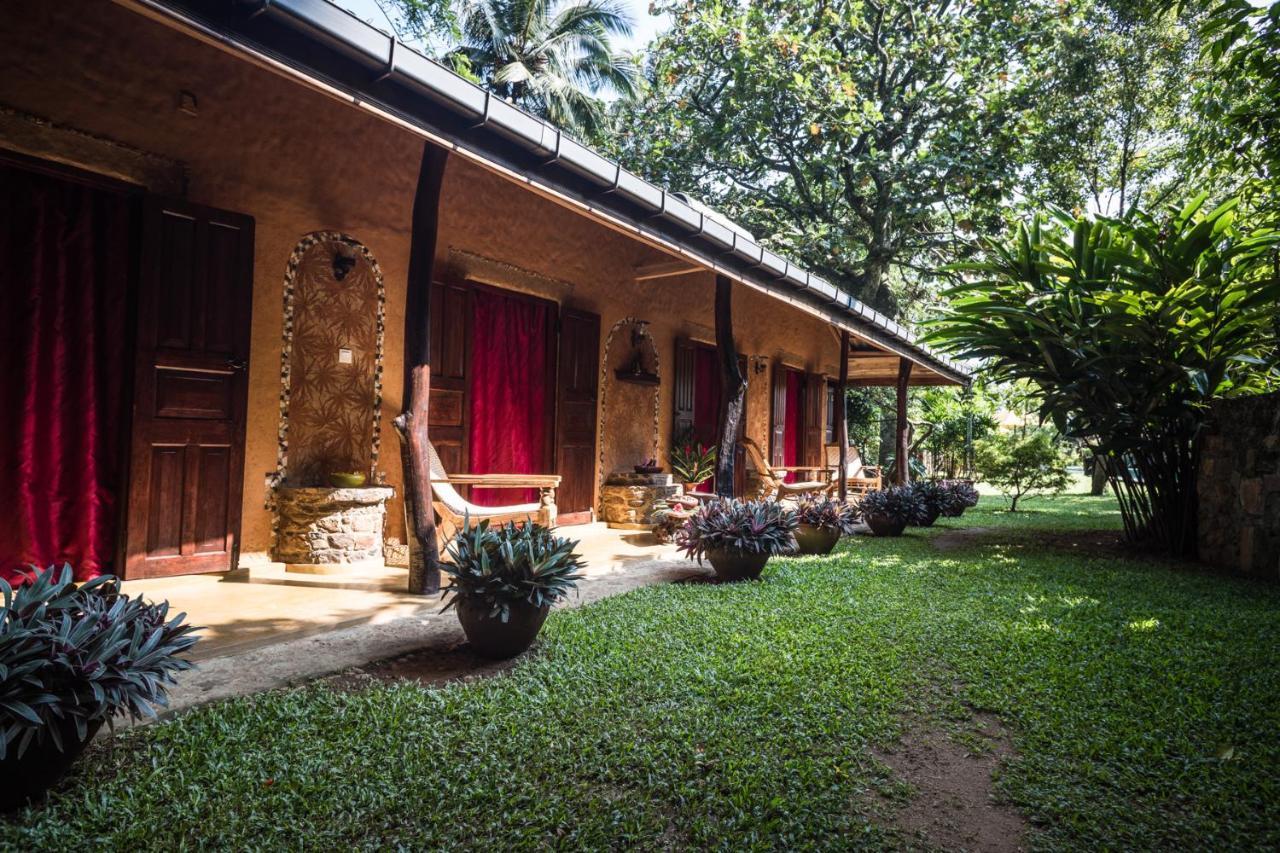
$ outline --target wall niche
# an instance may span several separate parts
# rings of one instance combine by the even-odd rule
[[[338,232],[314,232],[302,238],[289,259],[284,285],[284,331],[282,351],[281,402],[277,483],[293,487],[326,486],[332,472],[360,472],[374,482],[379,455],[385,310],[385,288],[379,264],[366,247],[354,238]]]
[[[602,360],[600,450],[599,476],[601,481],[613,472],[632,471],[633,467],[657,456],[659,445],[659,398],[661,370],[656,346],[647,321],[629,317],[616,322],[606,338]]]

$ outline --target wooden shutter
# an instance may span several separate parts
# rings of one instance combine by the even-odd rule
[[[467,368],[470,358],[472,311],[469,288],[463,285],[434,282],[431,289],[431,387],[428,412],[429,434],[445,470],[452,474],[468,473],[469,468],[468,441]]]
[[[823,465],[823,445],[826,415],[826,380],[821,374],[806,373],[803,393],[804,429],[802,437],[801,457],[804,465],[816,467]]]
[[[130,474],[123,574],[128,579],[233,570],[238,560],[244,462],[244,448],[253,274],[254,223],[250,217],[187,203],[149,198],[145,211],[136,344]]]
[[[559,524],[587,523],[593,520],[598,394],[600,321],[598,314],[565,308],[561,314],[559,345],[556,471],[563,479],[556,495]]]
[[[672,440],[673,444],[685,433],[693,428],[694,423],[695,377],[695,345],[689,339],[677,339],[675,343],[673,396],[673,415]]]
[[[772,381],[772,407],[770,453],[770,465],[781,467],[785,465],[785,448],[787,397],[787,369],[780,361],[773,364]]]

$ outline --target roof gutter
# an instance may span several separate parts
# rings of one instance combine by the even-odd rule
[[[804,307],[833,324],[961,385],[971,380],[958,366],[911,339],[909,330],[718,220],[588,148],[570,135],[481,88],[325,0],[119,0],[175,25],[372,113],[577,206],[711,269]]]

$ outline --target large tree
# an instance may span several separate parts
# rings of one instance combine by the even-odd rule
[[[646,98],[622,115],[619,144],[659,180],[713,201],[767,240],[874,306],[894,312],[898,288],[916,272],[930,273],[976,232],[1001,226],[998,210],[1015,188],[1023,105],[1020,94],[1040,16],[1017,0],[870,0],[840,4],[817,0],[747,2],[668,3],[658,7],[672,16],[672,28],[651,46]]]
[[[630,35],[632,23],[620,4],[611,0],[466,0],[461,4],[458,19],[462,42],[452,55],[488,88],[563,127],[589,137],[601,132],[604,114],[600,96],[605,93],[629,99],[635,95],[639,71],[635,59],[615,48],[612,37]]]
[[[1187,185],[1196,170],[1188,167],[1187,138],[1193,125],[1190,103],[1196,79],[1204,75],[1207,65],[1200,56],[1195,23],[1191,11],[1179,12],[1148,0],[1072,0],[1062,3],[1038,36],[1036,72],[1028,78],[1027,166],[1023,176],[1024,193],[1030,200],[1107,215],[1122,215],[1134,204],[1153,208]]]

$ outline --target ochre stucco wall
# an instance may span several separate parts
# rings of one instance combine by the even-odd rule
[[[10,26],[0,64],[0,104],[184,164],[189,179],[188,200],[252,215],[256,221],[254,291],[241,553],[249,560],[269,549],[271,519],[265,507],[265,477],[276,468],[283,281],[288,255],[302,235],[319,230],[343,231],[366,245],[382,267],[387,291],[381,467],[399,491],[400,475],[391,418],[400,411],[408,227],[421,144],[412,134],[113,4],[86,0],[13,0],[5,5]],[[523,290],[600,314],[602,341],[619,319],[634,317],[648,321],[661,365],[658,438],[662,455],[670,438],[671,364],[676,337],[713,341],[713,276],[705,272],[636,283],[634,265],[662,259],[652,249],[455,155],[447,167],[436,266],[443,276],[464,268],[492,283]],[[835,372],[839,347],[828,325],[750,288],[734,285],[734,321],[738,347],[744,354],[821,372]],[[768,445],[769,373],[749,370],[748,434]],[[70,159],[83,168],[107,171],[100,142],[76,146],[74,133],[65,134],[61,148],[81,151]],[[601,435],[638,417],[632,407],[607,404]],[[196,94],[199,114],[190,117],[177,109],[181,90]],[[388,536],[404,537],[399,505],[390,508]]]

